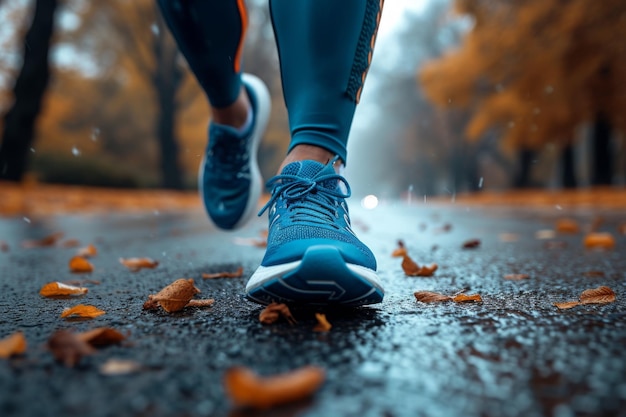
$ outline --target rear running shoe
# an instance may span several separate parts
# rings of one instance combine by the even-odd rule
[[[253,114],[252,124],[248,132],[241,135],[235,128],[211,123],[209,127],[209,141],[205,155],[199,167],[198,185],[201,197],[209,217],[216,226],[222,229],[231,230],[243,226],[256,210],[262,187],[262,180],[257,161],[257,151],[269,117],[271,102],[267,88],[259,78],[249,74],[243,74],[243,83],[250,100]]]
[[[281,174],[268,181],[268,187],[273,187],[271,198],[258,215],[269,209],[269,230],[267,251],[261,264],[247,283],[246,292],[248,298],[263,305],[276,301],[306,304],[331,304],[354,306],[378,303],[382,301],[384,292],[376,272],[376,261],[372,251],[358,239],[351,228],[345,198],[350,196],[349,186],[344,178],[335,172],[333,165],[337,158],[326,165],[310,160],[291,163],[284,168]],[[343,192],[340,183],[346,184]]]

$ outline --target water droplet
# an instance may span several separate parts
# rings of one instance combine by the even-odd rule
[[[483,185],[484,179],[483,177],[480,177],[478,187],[480,189],[482,189]]]
[[[75,145],[72,149],[72,154],[75,156],[80,156],[81,154],[81,152]]]
[[[27,217],[23,217],[23,219],[25,222],[30,224],[31,222],[31,220]]]
[[[98,140],[100,133],[101,132],[99,128],[95,127],[96,128],[93,128],[91,135],[91,140],[95,142]]]
[[[34,148],[31,147],[30,150],[31,153],[35,153],[36,152]]]
[[[158,216],[160,214],[159,210],[154,210],[153,212],[155,216]]]
[[[555,208],[558,210],[562,210],[562,207],[561,206],[557,204],[556,206],[555,204]]]

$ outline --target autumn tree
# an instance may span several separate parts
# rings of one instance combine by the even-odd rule
[[[54,27],[54,18],[58,0],[36,0],[32,21],[24,39],[23,62],[13,88],[13,103],[5,115],[3,123],[2,140],[0,147],[0,179],[20,182],[26,169],[28,153],[34,138],[35,127],[50,76],[49,61],[49,50]]]
[[[463,40],[461,47],[426,65],[421,69],[420,79],[430,99],[442,106],[472,108],[473,114],[465,130],[466,137],[475,141],[491,129],[499,130],[507,146],[528,151],[539,149],[549,142],[565,147],[572,144],[575,129],[583,123],[593,123],[594,163],[593,184],[610,183],[612,172],[609,147],[612,128],[626,131],[626,84],[623,80],[626,69],[626,4],[623,0],[514,0],[510,1],[484,0],[456,0],[457,11],[472,18],[475,25]]]

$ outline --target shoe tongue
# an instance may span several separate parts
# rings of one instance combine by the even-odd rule
[[[331,164],[324,165],[316,161],[308,160],[303,161],[297,161],[289,164],[283,168],[282,174],[287,175],[292,175],[309,179],[313,179],[319,175],[335,174],[335,170]],[[320,184],[325,188],[334,189],[337,187],[337,180],[327,180]]]

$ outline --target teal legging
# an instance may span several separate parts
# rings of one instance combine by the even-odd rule
[[[288,112],[291,135],[289,150],[300,144],[316,145],[324,148],[346,160],[346,147],[351,124],[371,59],[382,6],[384,0],[270,0],[270,10],[279,54],[284,97]],[[247,20],[244,0],[158,0],[163,15],[189,65],[214,107],[226,107],[235,101],[241,88],[241,58]]]

